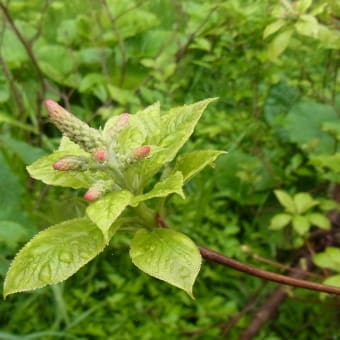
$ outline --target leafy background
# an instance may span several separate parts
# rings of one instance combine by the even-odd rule
[[[277,264],[294,266],[303,251],[301,266],[333,284],[340,285],[339,230],[336,211],[339,192],[340,97],[339,92],[340,7],[337,1],[327,0],[312,1],[234,0],[226,1],[120,0],[82,1],[34,0],[0,1],[0,245],[0,276],[4,277],[10,261],[19,248],[38,231],[69,218],[81,216],[86,206],[79,192],[46,186],[29,178],[25,166],[56,148],[61,136],[48,121],[42,103],[47,97],[55,100],[97,128],[111,115],[126,112],[132,113],[159,100],[163,109],[216,96],[220,98],[203,116],[190,143],[185,146],[185,151],[213,148],[228,151],[216,164],[215,169],[206,170],[186,186],[187,200],[175,197],[167,209],[169,224],[176,230],[183,231],[196,242],[248,263],[275,271],[283,270]],[[275,285],[217,265],[205,262],[194,289],[195,301],[176,289],[149,277],[135,269],[128,256],[129,233],[119,233],[104,253],[63,284],[11,297],[0,303],[0,339],[90,339],[136,339],[239,338],[250,323],[253,315],[267,300]],[[339,321],[339,300],[294,288],[282,304],[276,317],[259,329],[256,339],[335,339],[340,336]],[[271,230],[271,218],[285,210],[274,194],[278,188],[292,195],[305,191],[319,201],[315,211],[329,217],[333,228],[327,230],[314,227],[300,235],[289,225]]]

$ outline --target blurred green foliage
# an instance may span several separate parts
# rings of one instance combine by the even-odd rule
[[[35,232],[55,223],[82,215],[85,205],[78,193],[45,186],[31,180],[25,170],[25,165],[56,148],[60,135],[47,121],[42,102],[46,97],[56,100],[93,126],[99,127],[109,115],[135,111],[158,100],[164,109],[218,95],[221,99],[206,112],[186,150],[214,148],[229,151],[216,164],[216,168],[206,170],[186,188],[187,199],[174,198],[167,208],[168,222],[174,229],[186,233],[195,241],[252,264],[273,270],[269,265],[256,262],[249,254],[257,254],[289,265],[297,252],[291,247],[294,236],[289,228],[275,231],[269,229],[271,217],[283,211],[272,191],[280,188],[292,196],[305,191],[319,200],[328,199],[339,180],[339,126],[340,102],[339,65],[340,33],[339,28],[340,6],[336,0],[299,1],[249,0],[212,1],[134,0],[71,0],[4,1],[0,2],[0,193],[0,275],[4,274],[13,255]],[[195,290],[196,301],[191,301],[186,295],[137,271],[131,264],[127,254],[129,237],[122,232],[101,256],[64,284],[9,298],[0,304],[0,339],[118,339],[184,339],[191,338],[214,339],[220,337],[229,321],[256,295],[258,304],[264,301],[273,285],[214,264],[204,263]],[[336,339],[339,335],[339,309],[334,300],[318,300],[317,293],[296,290],[281,308],[277,319],[265,324],[256,339]],[[316,271],[325,278],[337,273],[339,260],[337,241],[315,259]],[[228,332],[227,339],[236,339],[252,317],[246,313]]]

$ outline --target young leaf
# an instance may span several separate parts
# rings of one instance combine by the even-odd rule
[[[132,197],[131,193],[127,191],[120,191],[116,192],[113,192],[106,195],[102,198],[96,201],[87,207],[86,212],[89,217],[99,228],[102,232],[104,236],[106,243],[110,242],[109,241],[109,229],[112,224],[119,216],[125,208],[129,203]]]
[[[160,151],[149,159],[143,162],[142,175],[148,178],[152,177],[164,164],[173,160],[179,150],[192,134],[197,123],[208,104],[216,100],[218,98],[210,98],[190,105],[186,105],[172,109],[168,113],[161,117],[159,141]]]
[[[319,213],[311,213],[307,215],[306,216],[312,225],[316,226],[322,229],[330,229],[331,227],[330,220],[325,216]]]
[[[175,193],[179,194],[184,199],[184,194],[182,190],[183,182],[183,175],[178,171],[171,175],[155,185],[153,189],[145,194],[135,196],[132,200],[130,205],[134,207],[138,205],[141,202],[152,198],[159,197],[165,197],[170,194]]]
[[[308,210],[318,204],[318,201],[314,200],[310,194],[306,193],[297,193],[299,194],[294,195],[293,199],[296,208],[296,212],[299,214],[306,212]]]
[[[176,155],[178,151],[190,137],[193,132],[195,127],[203,112],[210,103],[217,100],[217,98],[209,98],[190,105],[186,105],[172,109],[165,115],[161,117],[161,133],[162,137],[160,146],[165,148],[164,152],[159,156],[163,163],[171,161]]]
[[[296,29],[299,34],[316,38],[318,37],[320,27],[318,22],[316,18],[314,16],[310,15],[302,15],[296,23],[295,26]]]
[[[281,190],[275,190],[274,192],[277,198],[281,204],[286,210],[287,212],[294,213],[296,212],[296,207],[294,201],[290,195],[286,192]]]
[[[279,57],[284,51],[287,47],[290,41],[293,31],[292,29],[288,29],[280,33],[274,37],[274,38],[271,42],[268,47],[267,53],[270,60],[273,60]]]
[[[50,284],[55,284],[65,280],[72,275],[104,249],[105,243],[102,234],[95,224],[86,218],[78,218],[55,225],[39,233],[21,249],[11,264],[4,283],[4,297],[17,292],[21,292],[43,287]]]
[[[340,287],[340,274],[336,275],[333,275],[329,277],[325,280],[324,279],[323,284],[339,287]]]
[[[308,231],[310,227],[310,223],[308,219],[304,216],[299,215],[295,215],[292,220],[293,228],[297,233],[301,235],[305,235]]]
[[[279,230],[283,228],[288,225],[291,221],[292,220],[292,216],[289,214],[281,213],[274,216],[271,221],[270,226],[269,228],[273,230]]]
[[[263,33],[263,38],[266,39],[266,38],[280,30],[282,27],[286,25],[287,21],[280,19],[272,23],[267,26],[266,27]]]
[[[199,250],[190,238],[183,234],[169,229],[155,229],[151,231],[140,229],[136,233],[134,238],[131,243],[130,254],[133,263],[141,270],[150,275],[184,290],[192,297],[192,288],[195,280],[199,272],[201,264],[201,256]]]
[[[181,171],[183,175],[184,182],[190,181],[189,180],[208,165],[215,161],[218,156],[227,152],[222,151],[211,150],[203,150],[199,151],[196,151],[188,153],[182,155],[177,158],[175,168],[174,166],[174,171]]]
[[[340,249],[335,247],[327,247],[326,250],[321,253],[316,254],[313,258],[314,263],[320,267],[324,268],[328,268],[340,272]]]
[[[136,116],[143,122],[145,130],[147,131],[147,137],[145,143],[150,145],[154,144],[158,144],[159,140],[160,130],[160,106],[159,102],[156,103],[147,107],[143,110],[136,113]]]

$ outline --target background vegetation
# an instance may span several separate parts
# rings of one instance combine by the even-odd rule
[[[15,252],[39,230],[63,220],[81,215],[86,206],[79,192],[46,186],[29,178],[24,167],[56,147],[61,134],[48,122],[43,99],[52,98],[95,127],[99,127],[108,116],[125,112],[132,113],[159,100],[164,109],[218,95],[219,101],[209,107],[185,150],[214,148],[230,152],[217,162],[215,169],[206,170],[187,186],[187,200],[174,197],[168,209],[168,223],[175,229],[185,232],[196,242],[248,263],[268,269],[340,286],[340,237],[338,212],[340,195],[340,88],[338,67],[340,60],[340,6],[337,0],[296,1],[252,0],[204,1],[150,0],[35,0],[1,0],[0,9],[0,275],[2,279]],[[0,303],[0,339],[214,339],[222,337],[230,339],[250,339],[249,330],[262,306],[273,319],[258,327],[256,339],[336,339],[340,338],[339,299],[297,289],[280,290],[282,299],[275,304],[271,303],[275,285],[215,264],[205,262],[195,287],[196,300],[192,301],[185,293],[143,274],[133,267],[128,256],[129,235],[121,233],[104,253],[65,283],[31,293],[12,296]],[[292,266],[300,271],[288,272]]]

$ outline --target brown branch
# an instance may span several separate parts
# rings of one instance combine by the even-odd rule
[[[271,281],[280,283],[301,288],[324,292],[331,294],[340,295],[340,288],[335,287],[317,283],[303,280],[296,278],[274,273],[245,264],[238,261],[225,256],[217,252],[201,246],[199,248],[202,257],[213,262],[221,264],[225,266],[230,267],[234,269],[251,275],[257,277]]]
[[[259,332],[262,327],[268,320],[273,318],[276,314],[279,307],[284,301],[288,296],[288,292],[286,286],[281,285],[274,290],[269,296],[266,301],[261,307],[254,315],[251,321],[245,330],[240,334],[239,340],[250,340]],[[301,271],[299,272],[295,271],[291,271],[288,276],[292,279],[300,279],[304,277],[304,275]],[[299,266],[297,266],[293,269],[299,269]]]
[[[176,53],[176,63],[178,63],[185,55],[190,45],[195,39],[198,33],[204,26],[208,21],[213,13],[218,9],[219,5],[217,5],[210,10],[207,15],[197,28],[189,35],[187,40],[185,44],[181,47],[179,49]]]
[[[39,129],[40,131],[41,126],[41,122],[42,108],[41,103],[43,102],[44,96],[46,92],[46,85],[44,75],[38,63],[38,61],[32,49],[32,47],[22,34],[16,25],[8,9],[1,0],[0,2],[0,9],[15,34],[22,44],[26,51],[26,52],[31,60],[33,66],[36,71],[38,77],[40,82],[40,89],[38,93],[37,100],[37,114]]]
[[[296,278],[298,275],[302,275],[306,274],[300,271],[291,276],[297,275],[295,277],[291,277],[275,273],[261,269],[251,266],[230,258],[222,254],[215,251],[202,246],[198,247],[202,257],[207,260],[224,265],[224,266],[232,268],[238,271],[246,273],[256,277],[275,282],[291,286],[323,292],[331,294],[340,295],[340,288],[336,287],[303,280]],[[157,225],[161,228],[168,228],[166,223],[160,214],[156,214],[156,221]]]

